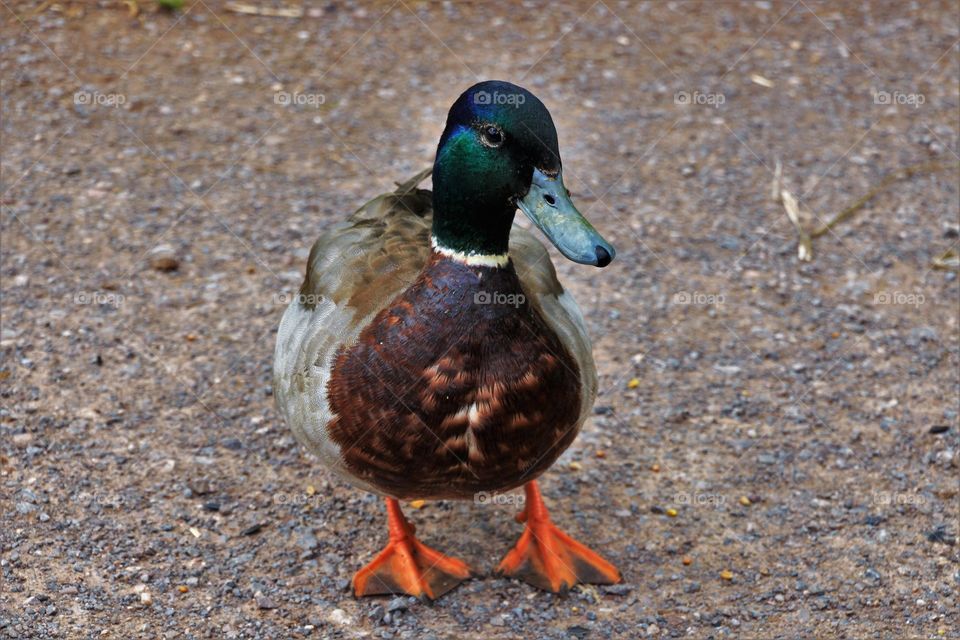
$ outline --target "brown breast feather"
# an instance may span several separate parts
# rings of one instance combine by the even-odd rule
[[[387,493],[398,498],[468,498],[480,491],[504,490],[529,481],[551,465],[574,439],[582,402],[578,366],[559,339],[525,299],[512,264],[504,269],[469,266],[433,254],[416,282],[376,316],[354,345],[342,348],[335,358],[328,388],[330,406],[336,416],[327,427],[331,438],[340,446],[349,471]]]

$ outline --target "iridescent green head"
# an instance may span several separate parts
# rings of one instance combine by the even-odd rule
[[[604,267],[614,258],[615,251],[575,208],[564,185],[556,130],[549,112],[539,99],[522,87],[501,81],[486,81],[475,85],[462,94],[450,109],[445,129],[439,143],[433,174],[434,193],[433,239],[438,247],[470,256],[498,256],[508,253],[509,234],[517,207],[521,208],[566,257],[576,262]]]

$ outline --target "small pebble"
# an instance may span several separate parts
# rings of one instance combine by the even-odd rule
[[[158,245],[149,252],[148,257],[150,266],[155,270],[163,272],[170,272],[179,270],[180,262],[176,255],[175,250],[169,245]]]
[[[24,447],[31,443],[33,439],[33,435],[28,432],[23,433],[12,435],[12,440],[15,445],[22,447]]]
[[[936,543],[942,543],[951,546],[955,545],[955,536],[949,532],[946,525],[940,524],[927,534],[927,540]]]
[[[238,438],[230,437],[223,440],[223,446],[228,449],[233,450],[239,450],[243,448],[243,444]]]
[[[336,608],[329,614],[328,619],[336,624],[343,625],[348,625],[352,624],[352,620],[346,613],[343,609]]]
[[[277,608],[276,603],[268,596],[259,591],[257,591],[254,596],[254,599],[258,608],[264,610],[268,610]]]
[[[256,523],[241,531],[240,534],[242,536],[246,536],[253,535],[261,531],[264,526],[264,523]]]
[[[368,615],[369,619],[375,622],[381,621],[384,616],[386,612],[384,607],[381,605],[376,605],[371,611]]]
[[[603,593],[613,595],[627,595],[634,589],[633,585],[621,583],[620,584],[608,585],[605,586],[601,589]]]

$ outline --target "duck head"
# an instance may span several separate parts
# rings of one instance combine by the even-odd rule
[[[615,250],[576,209],[564,184],[556,130],[549,112],[541,101],[524,88],[503,81],[487,81],[476,84],[463,93],[452,106],[439,144],[433,171],[433,218],[432,241],[438,250],[477,259],[477,263],[506,263],[509,235],[517,207],[522,210],[564,256],[575,262],[603,267],[614,259]]]

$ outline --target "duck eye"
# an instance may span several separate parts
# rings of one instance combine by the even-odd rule
[[[493,147],[498,147],[502,145],[504,141],[504,135],[501,129],[493,125],[488,125],[483,128],[481,134],[482,141],[488,146]]]

